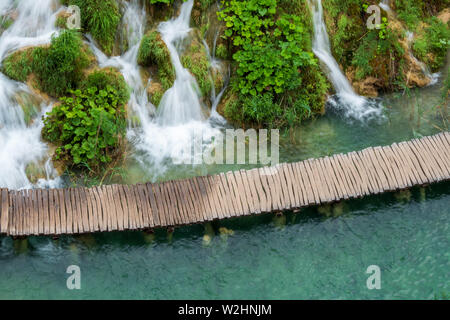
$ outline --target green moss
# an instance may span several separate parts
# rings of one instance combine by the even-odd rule
[[[175,78],[175,72],[171,62],[170,54],[167,47],[161,38],[160,33],[156,30],[151,30],[145,34],[141,42],[138,54],[138,64],[147,67],[153,66],[157,67],[157,71],[159,79],[164,89],[168,89],[173,86]]]
[[[65,30],[57,37],[53,37],[49,48],[39,47],[33,51],[33,64],[32,68],[33,72],[36,76],[38,83],[40,89],[52,96],[62,96],[69,90],[77,88],[84,75],[84,69],[88,67],[90,62],[89,55],[86,48],[84,46],[79,33],[74,31]]]
[[[81,12],[82,27],[85,32],[90,32],[101,48],[107,55],[111,55],[114,46],[115,38],[121,18],[121,15],[117,0],[66,0],[67,4],[76,5],[80,8]]]
[[[30,48],[18,51],[17,51],[10,55],[3,61],[2,72],[10,78],[17,81],[24,82],[27,80],[28,76],[32,73],[33,69],[33,56],[34,48]]]
[[[90,73],[80,86],[82,90],[86,90],[94,87],[100,90],[106,90],[109,85],[114,88],[117,93],[117,97],[119,105],[125,105],[128,101],[130,97],[130,89],[126,83],[124,78],[122,74],[117,70],[113,68],[104,68]]]
[[[212,89],[212,83],[210,75],[210,64],[206,49],[202,43],[198,39],[194,38],[186,49],[181,58],[182,65],[191,72],[196,79],[200,89],[202,96],[208,96]]]
[[[433,17],[427,20],[428,25],[415,42],[413,46],[414,53],[418,59],[425,63],[434,71],[436,71],[444,65],[450,43],[450,29],[441,21],[435,17]]]

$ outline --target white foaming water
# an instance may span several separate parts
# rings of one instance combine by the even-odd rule
[[[408,42],[408,53],[411,59],[419,65],[423,73],[430,81],[428,85],[429,86],[436,84],[438,82],[440,75],[440,73],[432,73],[426,64],[416,58],[413,53],[412,46],[414,39],[414,33],[408,31],[407,30],[406,35]]]
[[[175,70],[176,78],[172,87],[164,95],[158,109],[158,122],[162,125],[176,126],[182,124],[192,121],[202,121],[206,119],[202,109],[199,97],[199,89],[195,79],[188,70],[182,66],[179,54],[178,49],[191,30],[189,25],[190,21],[191,12],[193,5],[193,0],[189,0],[182,5],[179,17],[160,24],[158,29],[162,36],[163,40],[167,46],[170,53],[172,64]]]
[[[379,4],[380,7],[387,12],[391,12],[390,3],[390,1],[388,0],[382,0]]]
[[[49,159],[47,146],[40,139],[41,131],[43,124],[41,117],[51,109],[51,105],[41,106],[41,112],[31,125],[27,125],[24,120],[25,116],[22,108],[15,97],[21,93],[32,94],[26,85],[14,81],[0,73],[0,186],[12,189],[20,189],[33,187],[26,174],[26,166],[34,162],[38,166],[43,166],[48,178],[39,180],[38,187],[57,187],[60,182]],[[55,2],[51,0],[36,1],[32,0],[21,0],[17,5],[15,0],[2,0],[0,10],[3,14],[17,10],[17,16],[14,22],[0,37],[0,62],[4,59],[8,54],[22,47],[41,45],[49,42],[53,33],[57,31],[54,26],[57,14],[53,9]],[[47,165],[41,165],[44,161]]]
[[[314,29],[313,51],[318,58],[326,65],[327,76],[332,83],[336,91],[336,96],[330,98],[329,101],[333,107],[343,111],[345,116],[356,119],[363,120],[380,117],[382,114],[382,106],[376,103],[356,94],[348,80],[340,68],[337,62],[332,55],[329,39],[323,17],[323,9],[321,0],[311,0]]]
[[[219,131],[211,126],[203,112],[197,83],[189,71],[182,67],[178,50],[182,42],[188,35],[190,31],[189,23],[193,0],[185,1],[181,7],[179,17],[160,24],[159,30],[171,54],[171,60],[176,72],[176,79],[172,88],[165,93],[157,110],[148,100],[146,89],[148,84],[143,84],[137,59],[140,42],[143,36],[146,18],[145,9],[139,0],[122,2],[125,7],[124,24],[128,26],[128,31],[127,35],[130,49],[121,56],[109,58],[102,53],[91,39],[90,44],[98,60],[101,67],[111,66],[119,69],[132,90],[129,103],[129,107],[139,120],[140,125],[136,126],[131,122],[127,135],[128,139],[132,142],[136,150],[135,158],[139,161],[144,168],[154,168],[150,173],[154,178],[164,173],[168,166],[174,163],[180,163],[191,158],[191,154],[186,154],[186,145],[192,145],[194,134],[200,132],[205,136],[206,141]]]

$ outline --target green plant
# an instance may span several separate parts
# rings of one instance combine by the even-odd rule
[[[159,79],[164,89],[168,89],[172,86],[175,79],[175,72],[173,67],[171,63],[170,53],[167,47],[161,37],[158,31],[153,30],[146,33],[141,42],[140,47],[138,53],[138,63],[143,66],[150,66],[154,65],[158,66],[158,73]]]
[[[232,83],[235,99],[230,99],[224,110],[226,116],[234,121],[242,123],[250,122],[260,125],[294,125],[312,115],[313,111],[322,110],[324,102],[323,98],[327,90],[326,81],[317,67],[319,63],[311,51],[310,25],[304,26],[311,21],[295,14],[286,14],[284,7],[293,12],[304,13],[307,9],[305,1],[299,1],[295,4],[282,1],[284,8],[279,7],[277,0],[231,0],[222,2],[223,8],[218,14],[220,20],[224,21],[226,29],[223,36],[232,43],[234,51],[233,57],[236,67],[237,76],[233,78]],[[314,92],[303,92],[301,88],[310,85],[310,81],[319,83]],[[321,99],[307,99],[304,95],[320,95]],[[309,74],[310,69],[317,70],[316,74]]]
[[[93,172],[100,172],[104,169],[104,165],[121,154],[119,150],[126,129],[125,112],[123,105],[119,105],[119,97],[117,91],[108,84],[105,89],[100,90],[96,87],[80,90],[71,91],[72,96],[61,98],[61,104],[55,106],[44,120],[43,138],[58,145],[54,159],[68,162],[77,167],[86,168]]]
[[[212,83],[210,73],[210,62],[207,54],[206,49],[203,45],[197,41],[193,40],[186,50],[184,52],[181,58],[182,65],[190,71],[196,79],[202,96],[207,96],[211,92],[212,88]]]
[[[52,38],[50,47],[38,47],[33,51],[32,66],[33,74],[35,72],[40,88],[44,91],[53,96],[60,96],[65,94],[68,90],[76,88],[83,77],[83,71],[89,64],[89,57],[84,47],[80,36],[78,32],[69,30],[65,30],[57,37]]]
[[[414,53],[417,57],[419,59],[424,62],[434,71],[435,71],[442,67],[445,61],[450,43],[450,29],[441,21],[437,17],[433,17],[427,20],[428,25],[421,36],[415,41],[413,47]]]
[[[118,5],[116,0],[65,0],[70,4],[77,5],[80,9],[81,13],[82,27],[86,32],[90,32],[102,49],[107,55],[111,55],[114,46],[115,36],[120,22],[121,16]]]
[[[17,51],[8,56],[3,62],[2,72],[12,79],[17,81],[24,82],[27,80],[28,76],[32,73],[33,69],[33,52],[34,48],[30,48],[18,51]]]
[[[105,69],[96,70],[89,74],[85,80],[81,83],[80,87],[83,91],[93,87],[97,88],[99,90],[106,90],[110,86],[116,90],[117,96],[117,101],[118,105],[126,105],[130,97],[130,89],[126,83],[124,78],[122,74],[117,70],[112,68],[103,68]]]

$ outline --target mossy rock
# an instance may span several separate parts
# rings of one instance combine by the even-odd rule
[[[119,105],[126,105],[130,97],[130,89],[125,80],[122,74],[118,70],[111,67],[107,67],[102,69],[95,69],[90,72],[87,76],[85,80],[81,83],[80,87],[83,91],[89,88],[95,87],[100,90],[105,90],[109,86],[113,87],[117,91],[118,95],[118,101]]]
[[[22,82],[26,82],[33,70],[33,57],[34,47],[28,47],[15,52],[10,55],[3,61],[2,72],[10,78],[17,81]]]
[[[175,78],[175,71],[171,62],[170,53],[159,32],[155,29],[146,33],[143,38],[140,45],[138,55],[138,64],[145,67],[156,67],[158,80],[162,85],[165,90],[166,90],[173,86]]]
[[[166,90],[163,88],[162,84],[156,81],[151,81],[150,85],[147,90],[147,92],[150,98],[150,102],[156,107],[158,107],[164,94]]]
[[[191,40],[185,49],[181,57],[181,62],[184,67],[189,70],[196,80],[199,86],[200,92],[203,97],[209,96],[212,89],[212,85],[210,69],[211,65],[209,60],[208,53],[206,48],[200,39],[197,29],[191,32]]]

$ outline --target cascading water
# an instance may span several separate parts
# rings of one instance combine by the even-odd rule
[[[388,0],[382,0],[379,4],[380,7],[387,12],[391,12],[390,3],[390,1]]]
[[[412,46],[414,39],[414,33],[407,31],[406,34],[407,39],[408,43],[408,53],[412,61],[413,61],[418,65],[419,65],[425,77],[429,79],[430,81],[428,85],[429,86],[436,84],[438,82],[440,75],[440,73],[432,73],[426,64],[416,58],[413,53]]]
[[[33,163],[37,166],[41,166],[46,176],[38,181],[38,187],[57,187],[59,181],[49,159],[47,146],[40,139],[41,130],[43,125],[41,118],[44,113],[50,110],[51,105],[38,105],[41,111],[30,125],[26,123],[24,111],[18,100],[18,96],[23,95],[34,96],[26,85],[11,80],[0,72],[0,186],[15,189],[30,188],[34,186],[28,178],[26,172],[27,166]],[[11,26],[0,35],[0,61],[3,61],[8,54],[23,47],[41,45],[49,42],[53,33],[57,31],[55,27],[56,14],[54,10],[55,4],[53,0],[44,0],[40,1],[30,0],[23,0],[17,3],[13,0],[2,0],[0,7],[1,14],[16,12],[17,17]]]
[[[330,104],[336,108],[343,111],[345,116],[361,120],[380,117],[382,113],[382,106],[376,103],[356,94],[351,85],[331,53],[330,43],[323,17],[323,9],[321,0],[311,0],[311,5],[313,18],[314,30],[313,51],[315,54],[326,67],[327,74],[329,79],[332,83],[336,91],[336,95],[329,99]]]
[[[192,145],[195,132],[203,135],[205,141],[209,141],[219,130],[212,127],[206,116],[199,98],[199,89],[194,77],[181,64],[179,52],[182,43],[188,36],[190,31],[189,22],[194,0],[185,1],[181,6],[180,14],[177,18],[161,23],[158,29],[171,54],[171,60],[176,72],[176,77],[173,87],[166,91],[157,110],[148,100],[146,89],[142,81],[137,59],[140,41],[143,37],[146,18],[145,9],[140,0],[122,2],[125,7],[124,24],[128,26],[127,36],[130,49],[121,56],[109,58],[103,54],[91,39],[90,44],[98,60],[101,67],[111,66],[120,70],[128,84],[132,89],[129,105],[131,110],[139,120],[139,125],[131,123],[127,135],[136,150],[135,157],[141,165],[151,177],[155,178],[164,173],[170,164],[186,162],[196,155],[186,154],[186,146]],[[206,144],[201,148],[207,148]]]

